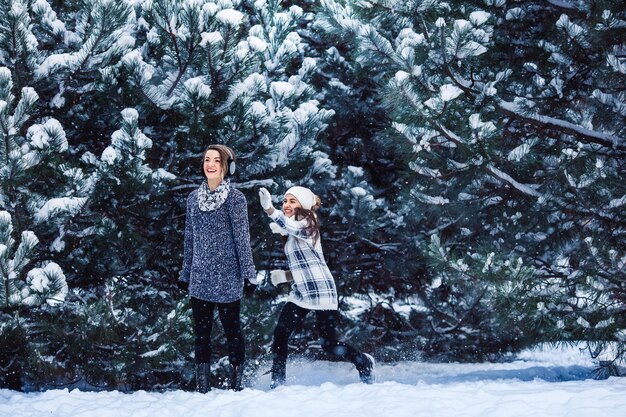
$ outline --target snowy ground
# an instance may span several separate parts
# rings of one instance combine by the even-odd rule
[[[361,385],[356,372],[351,365],[342,363],[296,361],[288,363],[288,385],[269,391],[269,375],[261,375],[248,381],[248,388],[241,392],[214,390],[206,394],[177,391],[162,393],[138,392],[131,394],[116,392],[88,392],[60,390],[24,394],[0,389],[0,416],[21,417],[154,417],[232,417],[239,416],[262,417],[462,417],[468,416],[537,417],[565,416],[570,417],[626,417],[626,378],[611,378],[600,382],[589,378],[593,365],[587,357],[576,349],[543,348],[521,353],[515,362],[500,364],[430,364],[418,362],[405,362],[379,365],[377,369],[377,384]]]

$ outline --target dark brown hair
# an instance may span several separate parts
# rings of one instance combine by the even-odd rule
[[[236,157],[234,151],[229,147],[225,145],[217,144],[212,144],[207,147],[203,153],[201,158],[201,162],[202,172],[204,176],[204,161],[206,154],[209,150],[214,150],[218,152],[220,156],[222,169],[224,176],[228,175],[229,171],[229,161],[235,161]]]

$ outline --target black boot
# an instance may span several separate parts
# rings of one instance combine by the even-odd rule
[[[280,386],[285,384],[286,376],[286,364],[280,364],[274,363],[271,370],[271,382],[270,389],[274,389]]]
[[[231,368],[230,385],[230,389],[237,391],[241,391],[243,388],[242,380],[243,382],[243,372],[244,368],[243,363],[239,365],[232,365]]]
[[[366,384],[371,384],[375,382],[375,361],[373,357],[367,353],[363,353],[360,359],[357,364],[357,368],[361,381]]]
[[[196,365],[196,391],[202,393],[206,393],[211,390],[210,385],[210,363],[200,363]]]

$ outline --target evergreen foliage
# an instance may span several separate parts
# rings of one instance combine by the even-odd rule
[[[316,142],[333,112],[321,107],[309,82],[316,62],[305,55],[305,44],[295,31],[303,12],[297,5],[286,9],[279,2],[203,1],[70,1],[59,4],[40,0],[36,2],[3,2],[0,13],[3,28],[1,64],[3,135],[2,208],[12,215],[18,234],[34,225],[46,254],[68,272],[68,302],[62,306],[68,319],[58,334],[58,318],[52,311],[27,310],[2,331],[2,340],[17,331],[22,361],[2,363],[3,370],[26,372],[10,384],[51,384],[71,381],[88,386],[135,388],[163,384],[185,384],[185,372],[189,375],[190,344],[175,352],[166,347],[169,334],[134,330],[159,325],[181,296],[170,289],[177,279],[182,257],[183,207],[187,194],[201,182],[200,155],[209,143],[226,143],[238,154],[238,175],[235,180],[244,192],[261,184],[277,189],[284,184],[332,175],[333,167]],[[268,238],[266,221],[251,217],[256,254],[262,252]],[[115,310],[102,296],[123,305],[129,316],[105,315],[96,321],[94,312]],[[40,326],[53,326],[49,338],[59,343],[53,346],[32,336]],[[130,345],[152,347],[158,340],[159,346],[144,360],[131,359],[142,349],[127,349]],[[81,333],[75,345],[57,335]],[[174,376],[160,368],[163,363],[176,363]],[[269,304],[254,301],[250,308],[269,311]],[[139,293],[130,282],[137,279],[148,288]],[[37,358],[52,357],[59,366],[50,367]],[[193,329],[181,326],[182,338],[189,338]],[[179,306],[181,316],[190,315],[187,304]],[[251,190],[249,200],[256,207],[256,190]],[[74,352],[61,359],[56,352]],[[260,270],[270,265],[259,261]],[[136,381],[140,374],[153,375]],[[25,125],[31,118],[37,124]]]
[[[385,99],[400,148],[413,148],[410,166],[414,172],[409,193],[397,207],[420,232],[413,246],[432,262],[419,289],[430,310],[425,320],[433,332],[429,344],[441,339],[457,338],[454,351],[462,351],[466,344],[486,353],[485,339],[497,352],[540,340],[623,341],[623,316],[624,271],[618,266],[607,273],[609,251],[615,260],[623,258],[623,216],[618,208],[625,188],[618,182],[623,172],[623,114],[609,97],[623,97],[624,73],[618,69],[614,51],[623,49],[623,9],[610,2],[591,6],[574,2],[525,2],[512,7],[504,1],[460,2],[349,1],[344,4],[324,0],[319,28],[336,37],[354,37],[353,60],[371,70],[385,90]],[[547,312],[554,316],[556,322],[533,321]],[[520,261],[524,279],[509,270]],[[486,323],[512,319],[509,327]],[[601,249],[594,246],[598,235],[603,235]],[[494,313],[494,306],[509,308]]]
[[[193,338],[187,298],[174,287],[181,266],[185,199],[203,180],[199,156],[209,143],[229,144],[238,155],[235,182],[248,198],[254,260],[261,277],[284,265],[281,240],[269,232],[267,219],[258,206],[257,187],[267,186],[277,198],[291,185],[306,185],[322,197],[320,216],[324,253],[339,286],[342,311],[365,306],[356,321],[346,315],[341,327],[346,337],[390,360],[405,358],[409,349],[437,359],[471,360],[497,357],[538,342],[586,341],[601,367],[599,377],[617,373],[625,354],[626,287],[624,242],[625,76],[626,11],[620,2],[473,0],[333,0],[282,2],[278,0],[0,0],[0,351],[0,385],[18,389],[36,389],[67,384],[86,388],[161,389],[192,386]],[[264,283],[243,302],[242,315],[252,371],[264,369],[283,289]],[[219,325],[215,328],[216,377],[225,376],[226,349]],[[315,344],[294,343],[303,351],[315,351]],[[399,303],[411,306],[408,314],[396,310]]]

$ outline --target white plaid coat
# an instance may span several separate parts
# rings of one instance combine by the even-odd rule
[[[315,242],[305,229],[307,224],[306,220],[297,220],[286,217],[282,211],[275,209],[271,216],[272,220],[281,227],[289,237],[285,246],[285,252],[293,279],[290,295],[288,300],[301,307],[313,310],[337,310],[338,306],[336,285],[333,277],[324,259],[320,239]]]

